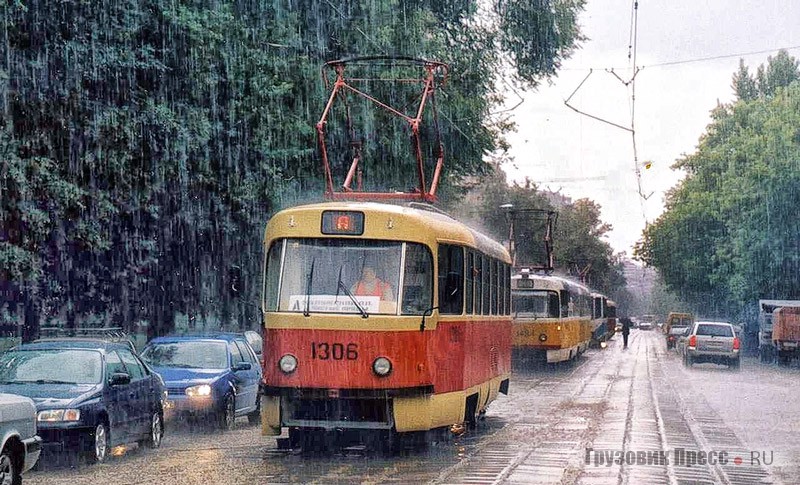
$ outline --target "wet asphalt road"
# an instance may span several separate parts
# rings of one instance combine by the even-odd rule
[[[760,364],[754,359],[745,359],[739,372],[709,363],[685,369],[674,352],[668,352],[659,331],[632,331],[630,349],[622,350],[619,336],[605,350],[591,350],[575,364],[540,368],[515,368],[509,396],[502,396],[492,404],[481,426],[458,437],[448,435],[437,442],[389,456],[356,448],[330,454],[313,455],[277,450],[274,439],[261,437],[259,428],[248,425],[246,419],[240,419],[234,432],[220,433],[173,426],[168,429],[162,446],[159,450],[121,449],[103,465],[52,465],[46,456],[43,468],[27,474],[23,483],[32,485],[133,484],[318,483],[421,483],[651,484],[725,483],[730,485],[760,483],[800,483],[800,368]],[[696,463],[688,453],[681,462],[676,459],[676,448],[694,452],[715,452],[713,463]],[[609,463],[606,457],[618,458],[617,451],[624,459]],[[666,460],[658,461],[658,451],[665,453]],[[719,459],[721,450],[726,453],[726,463]]]

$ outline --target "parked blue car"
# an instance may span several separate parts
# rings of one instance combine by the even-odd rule
[[[84,452],[92,461],[104,462],[111,447],[135,441],[153,448],[160,446],[163,436],[162,400],[166,394],[162,379],[140,361],[127,345],[99,340],[83,339],[55,339],[18,346],[0,356],[0,392],[29,396],[36,404],[38,432],[45,449]]]
[[[164,378],[168,393],[165,409],[168,419],[181,417],[200,418],[214,423],[223,430],[233,429],[236,417],[246,415],[252,424],[260,422],[259,392],[262,374],[258,359],[243,335],[231,334],[215,334],[210,335],[162,337],[151,340],[141,354],[143,360]]]

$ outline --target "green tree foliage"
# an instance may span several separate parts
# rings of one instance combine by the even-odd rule
[[[800,222],[795,216],[800,210],[800,119],[800,84],[797,80],[797,61],[781,53],[759,68],[764,80],[759,82],[759,95],[751,99],[740,95],[737,102],[719,107],[712,112],[712,122],[703,136],[696,152],[678,161],[674,167],[687,171],[687,177],[667,196],[667,209],[656,222],[647,227],[636,250],[637,257],[658,269],[669,288],[707,314],[734,316],[760,298],[800,298]],[[741,79],[742,68],[734,79]]]
[[[27,333],[35,333],[37,324],[53,320],[76,326],[90,320],[134,329],[136,322],[148,322],[150,335],[171,331],[177,312],[199,321],[213,315],[230,328],[250,328],[259,322],[258,299],[264,223],[275,210],[322,191],[314,128],[327,97],[317,69],[326,60],[353,55],[398,54],[433,58],[450,63],[452,76],[439,101],[448,162],[442,193],[455,198],[467,177],[487,173],[483,155],[502,146],[503,125],[492,125],[486,117],[502,100],[494,86],[494,73],[510,65],[528,82],[551,75],[580,36],[573,19],[582,3],[542,2],[524,7],[528,15],[539,14],[537,23],[530,26],[532,41],[518,48],[498,41],[505,27],[500,22],[483,22],[478,2],[397,1],[285,2],[147,0],[90,2],[6,2],[2,8],[0,37],[0,285],[6,312],[25,319]],[[389,159],[400,165],[409,159],[402,129],[385,139]],[[403,171],[391,164],[375,172],[378,178]],[[525,56],[509,56],[502,48],[526,50]],[[330,131],[334,139],[343,139],[341,126]],[[505,9],[523,9],[523,2],[509,2]]]
[[[585,4],[585,0],[534,0],[498,0],[494,5],[495,12],[500,18],[497,40],[502,50],[511,60],[516,69],[517,79],[527,85],[535,87],[543,74],[554,75],[563,60],[571,53],[575,39],[584,40],[577,25],[577,16]]]
[[[744,61],[740,58],[739,70],[733,75],[732,87],[738,99],[743,100],[748,100],[758,97],[766,97],[773,96],[778,88],[788,86],[793,82],[800,79],[800,72],[797,59],[789,55],[787,50],[780,50],[774,57],[769,56],[766,64],[759,65],[755,77],[751,75]]]
[[[737,99],[744,100],[750,100],[755,98],[758,94],[756,83],[754,78],[750,75],[749,70],[745,64],[743,59],[740,59],[739,70],[734,74],[731,87],[736,95]]]
[[[585,282],[592,287],[615,298],[628,298],[623,294],[625,285],[621,255],[615,254],[610,246],[603,238],[611,229],[610,225],[602,222],[599,205],[588,199],[571,200],[565,197],[539,191],[529,180],[522,185],[516,184],[509,185],[501,169],[494,167],[492,173],[468,194],[467,203],[453,209],[455,213],[466,219],[471,219],[474,226],[480,228],[495,239],[508,242],[510,235],[510,224],[513,210],[516,257],[518,265],[534,264],[543,266],[546,262],[546,252],[543,243],[546,226],[546,217],[540,212],[526,211],[530,209],[556,212],[557,219],[552,237],[556,272]],[[509,210],[500,207],[508,204],[513,205]]]

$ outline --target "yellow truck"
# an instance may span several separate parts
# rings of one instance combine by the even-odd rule
[[[670,312],[663,329],[665,334],[666,344],[667,349],[675,349],[679,341],[694,322],[694,316],[690,313]]]

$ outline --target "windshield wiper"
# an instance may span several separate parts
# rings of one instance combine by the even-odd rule
[[[306,293],[306,305],[303,314],[306,318],[310,316],[310,300],[312,285],[313,277],[315,262],[315,258],[313,258],[310,270],[307,278]]]
[[[338,278],[337,295],[336,293],[337,298],[340,290],[344,292],[351,300],[361,314],[362,318],[368,318],[369,316],[365,309],[362,307],[343,282],[342,283],[341,277],[343,265],[340,268]]]
[[[68,384],[73,385],[78,383],[75,382],[58,380],[44,379],[36,379],[38,380],[30,381],[16,381],[14,382],[21,383],[26,383],[47,384]]]

